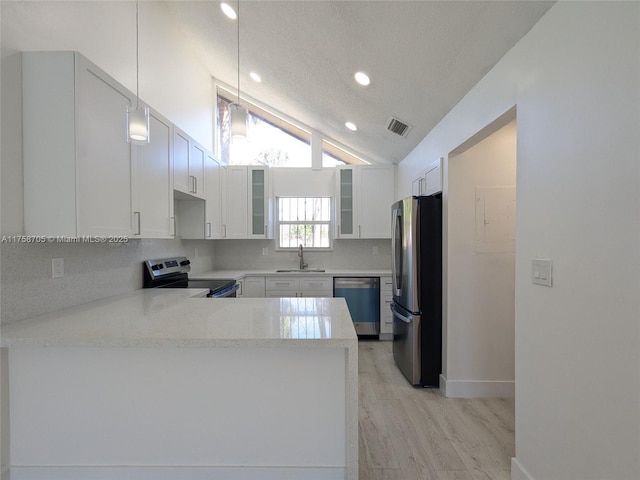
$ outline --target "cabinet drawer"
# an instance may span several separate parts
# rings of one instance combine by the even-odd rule
[[[270,277],[266,279],[266,291],[277,290],[291,290],[295,291],[299,290],[299,283],[300,279],[293,277]]]
[[[300,284],[301,290],[307,291],[310,290],[323,290],[332,292],[333,288],[333,283],[331,277],[308,277],[306,278],[300,278]]]

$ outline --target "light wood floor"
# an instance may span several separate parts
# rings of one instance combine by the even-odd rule
[[[400,372],[393,361],[391,343],[374,340],[360,340],[359,348],[359,480],[510,480],[510,458],[515,456],[514,421],[514,399],[449,399],[440,395],[437,390],[412,387]]]

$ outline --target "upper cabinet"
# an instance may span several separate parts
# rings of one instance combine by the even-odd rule
[[[336,238],[391,238],[390,213],[390,208],[394,200],[395,182],[395,171],[393,166],[379,166],[344,166],[336,168]]]
[[[224,168],[226,179],[225,183],[226,191],[222,199],[222,238],[228,239],[271,238],[272,235],[269,180],[269,171],[267,167],[249,166],[227,166]]]
[[[104,72],[76,52],[25,52],[22,56],[23,98],[23,138],[25,233],[29,235],[78,236],[133,235],[133,223],[131,146],[126,140],[126,108],[134,99],[131,93]]]
[[[249,224],[248,226],[249,238],[272,238],[271,232],[270,205],[270,192],[268,180],[268,176],[269,172],[267,167],[249,167],[248,174],[249,209],[248,216]]]
[[[412,181],[412,195],[420,196],[431,195],[438,193],[442,191],[442,168],[443,158],[441,158],[431,164],[417,177]]]
[[[173,147],[174,161],[173,172],[174,190],[200,198],[205,198],[204,183],[205,157],[205,149],[188,135],[177,127],[173,126]]]
[[[222,197],[224,177],[224,171],[222,163],[211,153],[207,152],[205,160],[205,189],[206,193],[205,206],[205,239],[218,239],[222,238]]]
[[[142,238],[172,238],[175,234],[174,208],[172,180],[172,124],[166,119],[151,109],[150,114],[150,143],[146,145],[132,145],[133,167],[133,184],[134,236]]]

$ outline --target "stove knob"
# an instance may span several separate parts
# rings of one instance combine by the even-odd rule
[[[180,266],[185,266],[190,265],[190,261],[189,260],[185,260],[180,262]]]
[[[151,268],[153,271],[157,271],[163,269],[163,264],[156,264],[151,267]]]

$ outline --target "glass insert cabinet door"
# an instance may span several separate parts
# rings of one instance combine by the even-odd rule
[[[353,176],[354,172],[352,169],[339,169],[339,197],[340,201],[339,216],[340,214],[338,236],[354,235],[354,180]]]
[[[251,235],[263,236],[264,238],[267,234],[266,205],[265,172],[265,170],[261,169],[251,169],[251,185],[250,189],[251,193]]]

